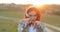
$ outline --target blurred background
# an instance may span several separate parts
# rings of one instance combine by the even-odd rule
[[[17,29],[19,20],[24,18],[24,15],[27,8],[31,6],[37,6],[41,11],[41,21],[45,23],[46,27],[50,29],[50,31],[56,32],[60,32],[60,2],[57,0],[45,0],[47,1],[43,0],[32,0],[34,1],[30,0],[0,0],[0,32],[17,32]]]

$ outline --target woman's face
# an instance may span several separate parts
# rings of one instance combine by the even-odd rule
[[[29,14],[29,18],[32,20],[36,20],[37,16],[35,11],[31,11],[27,14]]]

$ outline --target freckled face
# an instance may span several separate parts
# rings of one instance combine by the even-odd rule
[[[31,20],[36,20],[37,16],[36,18],[36,12],[35,11],[31,11],[28,13]]]

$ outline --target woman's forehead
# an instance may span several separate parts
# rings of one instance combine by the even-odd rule
[[[29,11],[32,13],[36,13],[36,11],[32,10],[33,11]]]
[[[31,11],[30,13],[29,11],[29,14],[34,15],[36,15],[36,12],[35,11]]]

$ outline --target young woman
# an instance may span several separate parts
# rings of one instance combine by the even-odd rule
[[[25,15],[25,19],[20,20],[19,23],[18,28],[18,32],[47,32],[45,30],[45,26],[40,20],[41,15],[40,10],[36,7],[29,7],[26,11]]]

